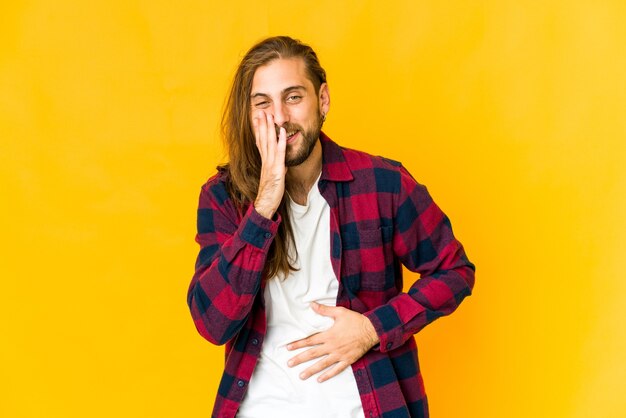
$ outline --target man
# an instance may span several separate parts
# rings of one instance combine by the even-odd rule
[[[212,415],[218,417],[428,417],[428,409],[413,334],[442,315],[450,314],[473,289],[474,267],[468,260],[461,244],[454,237],[448,219],[400,163],[341,147],[320,131],[331,103],[325,74],[312,48],[288,37],[273,37],[258,43],[245,55],[236,73],[223,119],[223,128],[230,159],[202,188],[199,200],[197,241],[201,247],[187,300],[199,333],[213,344],[226,344],[226,364]],[[404,293],[401,264],[422,276]]]

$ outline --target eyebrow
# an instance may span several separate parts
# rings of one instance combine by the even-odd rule
[[[299,85],[295,85],[286,88],[281,91],[281,95],[283,95],[292,91],[297,90],[306,90],[305,86]],[[259,92],[252,95],[251,94],[251,98],[264,97],[269,98],[269,94]]]

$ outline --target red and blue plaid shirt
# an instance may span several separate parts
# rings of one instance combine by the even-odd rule
[[[318,188],[330,207],[331,264],[340,282],[336,304],[361,313],[371,319],[381,342],[352,365],[366,417],[428,417],[428,407],[413,335],[435,319],[453,312],[465,297],[470,295],[474,282],[474,266],[467,258],[461,243],[455,239],[449,220],[433,201],[424,186],[418,184],[400,163],[339,146],[322,133],[323,166]],[[241,214],[227,193],[228,172],[221,170],[200,189],[196,240],[201,246],[188,295],[188,302],[194,322],[200,334],[214,344],[226,344],[226,362],[213,411],[213,417],[234,417],[243,398],[260,353],[266,329],[263,295],[263,273],[269,249],[281,219],[270,220],[259,215],[250,204]],[[407,292],[403,291],[402,265],[420,275]]]

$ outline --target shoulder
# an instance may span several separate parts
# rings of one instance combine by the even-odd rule
[[[351,169],[356,170],[371,168],[375,168],[388,169],[398,171],[402,164],[401,162],[388,158],[371,154],[366,152],[345,147],[341,147],[345,159]]]
[[[382,156],[375,155],[362,151],[342,147],[342,151],[346,162],[350,168],[355,181],[360,182],[369,182],[373,181],[376,186],[376,190],[380,192],[392,192],[396,193],[408,183],[417,183],[405,167],[399,161]]]
[[[207,207],[211,201],[219,205],[223,205],[227,202],[231,200],[228,191],[229,174],[227,166],[217,166],[217,172],[208,179],[201,187],[200,200],[200,205],[204,207],[203,202]]]
[[[229,180],[229,174],[227,164],[222,166],[217,166],[216,169],[217,171],[212,175],[208,179],[202,186],[202,189],[208,190],[217,185],[226,185]]]

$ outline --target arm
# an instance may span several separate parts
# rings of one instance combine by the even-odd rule
[[[254,118],[256,145],[259,150],[262,162],[258,194],[254,205],[250,205],[242,220],[237,220],[237,212],[228,196],[223,181],[211,182],[202,189],[198,212],[198,234],[196,239],[201,247],[196,264],[196,270],[188,292],[188,303],[196,326],[201,335],[215,344],[224,344],[234,337],[246,321],[260,287],[269,249],[280,224],[280,215],[276,214],[276,221],[272,220],[284,192],[286,133],[283,127],[277,140],[273,117],[260,111]]]
[[[251,205],[241,220],[237,223],[237,212],[227,195],[224,183],[215,179],[203,187],[200,196],[199,202],[196,240],[201,248],[197,258],[195,272],[188,291],[188,304],[196,327],[201,335],[214,344],[224,344],[236,335],[246,321],[260,287],[262,275],[270,245],[276,233],[280,219],[273,221],[262,216]]]
[[[470,294],[474,283],[474,265],[466,258],[462,245],[454,237],[449,220],[432,200],[425,187],[418,184],[404,168],[400,166],[400,183],[399,192],[394,202],[394,224],[393,248],[394,254],[409,270],[420,273],[421,279],[414,282],[408,293],[401,292],[386,303],[362,314],[339,307],[312,306],[319,314],[333,317],[335,324],[328,330],[294,342],[287,347],[291,350],[306,347],[312,347],[289,360],[289,365],[293,366],[317,358],[323,357],[301,373],[301,378],[305,379],[321,371],[326,370],[317,380],[321,382],[335,376],[357,360],[378,343],[381,351],[386,352],[400,346],[426,325],[439,317],[453,312],[465,297]]]
[[[380,341],[380,350],[384,352],[398,348],[414,334],[439,317],[452,313],[466,296],[470,295],[474,284],[474,266],[468,259],[460,242],[454,237],[449,219],[433,201],[425,187],[417,183],[404,167],[400,167],[400,190],[396,204],[393,243],[394,254],[409,270],[419,273],[421,278],[414,282],[407,293],[402,292],[384,304],[364,314],[372,322]]]

